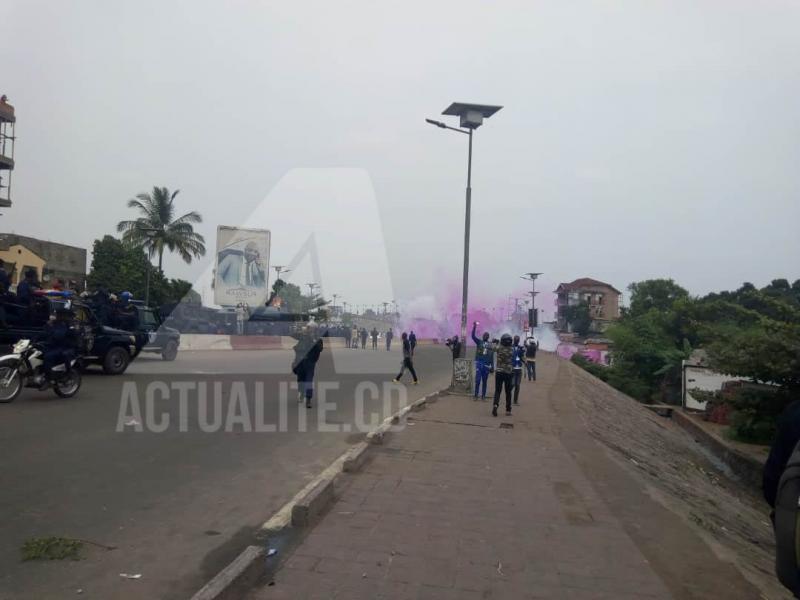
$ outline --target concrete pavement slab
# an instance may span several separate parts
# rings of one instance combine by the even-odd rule
[[[253,591],[249,599],[330,597],[335,598],[706,598],[757,599],[761,593],[730,563],[718,557],[693,528],[644,493],[642,482],[618,465],[605,448],[590,436],[572,397],[575,376],[567,364],[546,355],[539,362],[539,382],[523,384],[520,401],[512,416],[491,417],[489,404],[458,396],[444,397],[423,412],[409,414],[408,427],[373,449],[374,455],[363,471],[351,476],[331,510],[297,548],[294,556],[309,557],[277,572],[271,585]],[[667,542],[663,549],[638,532],[645,517]],[[691,550],[686,556],[680,553],[681,546]],[[637,510],[620,509],[624,502]]]

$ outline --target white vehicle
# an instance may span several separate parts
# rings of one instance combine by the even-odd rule
[[[68,366],[64,363],[54,366],[52,370],[52,376],[48,381],[44,371],[43,348],[27,339],[20,339],[13,347],[13,353],[0,357],[0,403],[10,403],[19,395],[23,387],[31,387],[39,389],[46,389],[48,383],[59,397],[66,398],[74,396],[79,390],[81,386],[81,376],[77,358],[71,359]]]

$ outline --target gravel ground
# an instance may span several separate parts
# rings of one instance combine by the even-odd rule
[[[743,485],[728,468],[673,422],[658,415],[582,370],[570,365],[575,374],[572,378],[572,396],[592,435],[613,451],[613,455],[643,479],[653,497],[691,524],[703,537],[721,559],[735,563],[744,576],[761,590],[765,599],[792,598],[774,577],[774,544],[768,509],[759,492]]]

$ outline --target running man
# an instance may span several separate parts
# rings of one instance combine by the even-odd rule
[[[413,365],[411,345],[410,343],[408,334],[404,332],[402,334],[403,360],[400,372],[392,382],[399,383],[406,369],[408,369],[412,376],[414,385],[418,384],[418,378]]]
[[[539,344],[531,335],[525,341],[525,361],[528,381],[536,381],[536,355]]]
[[[522,377],[523,366],[526,349],[520,344],[520,336],[516,334],[513,338],[512,351],[512,359],[513,375],[512,379],[513,391],[513,405],[519,405],[518,401]]]

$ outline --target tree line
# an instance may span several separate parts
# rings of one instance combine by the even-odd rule
[[[612,366],[606,368],[588,364],[580,356],[574,360],[622,392],[645,402],[679,403],[681,383],[681,363],[697,348],[707,351],[709,366],[716,371],[751,382],[769,384],[760,389],[752,387],[723,398],[733,409],[732,432],[738,438],[755,441],[767,441],[773,433],[775,417],[790,400],[800,397],[800,279],[791,284],[782,277],[759,289],[749,282],[737,289],[694,297],[671,279],[648,280],[630,284],[630,306],[623,310],[620,320],[607,330],[606,335],[612,342]],[[710,401],[723,401],[718,393],[703,396]]]

